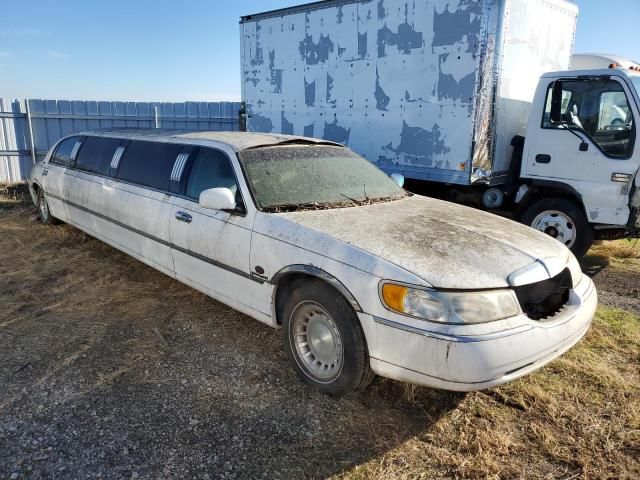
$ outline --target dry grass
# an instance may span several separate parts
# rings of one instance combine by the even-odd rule
[[[23,183],[14,183],[10,184],[4,183],[0,183],[0,216],[13,209],[22,207],[23,209],[27,205],[30,200],[29,191],[27,185]],[[2,232],[2,224],[0,224],[0,235]]]
[[[35,406],[42,403],[64,419],[65,411],[52,407],[91,397],[91,401],[123,416],[123,423],[102,426],[108,436],[128,432],[128,423],[135,423],[141,443],[137,454],[161,465],[174,449],[210,459],[211,429],[200,432],[188,449],[176,443],[188,433],[182,424],[162,425],[183,414],[180,410],[157,420],[132,416],[141,405],[145,416],[159,407],[149,402],[190,407],[205,419],[221,410],[229,417],[213,417],[234,435],[240,435],[254,450],[237,450],[257,465],[292,472],[299,467],[301,474],[281,474],[286,478],[395,479],[464,478],[585,478],[640,478],[640,317],[625,311],[601,307],[589,333],[578,346],[542,370],[503,387],[462,396],[380,379],[366,392],[337,401],[310,392],[290,374],[277,341],[265,327],[223,307],[68,226],[50,228],[27,219],[36,212],[15,199],[0,204],[0,337],[3,347],[0,364],[10,366],[14,373],[0,372],[0,420],[6,421],[9,409],[28,409],[31,395]],[[251,418],[255,407],[278,432],[273,448],[284,442],[283,450],[272,450],[259,440],[244,439],[245,429],[234,430],[237,420]],[[260,358],[265,372],[281,369],[267,387],[255,387],[264,372],[254,373],[251,365],[240,364],[244,377],[229,373],[239,360],[253,357]],[[298,421],[315,436],[293,441],[278,429]],[[597,246],[598,254],[627,258],[615,241]],[[186,396],[174,392],[191,375],[198,377],[199,389]],[[162,388],[131,399],[116,393],[154,385]],[[163,432],[167,450],[160,452],[150,451],[153,432]],[[207,351],[221,367],[213,379],[204,367]],[[150,470],[160,476],[179,476],[197,464],[184,463],[186,471]],[[99,468],[99,450],[92,450],[86,473]],[[40,397],[40,388],[55,384],[55,397]],[[29,354],[33,367],[15,367]],[[68,475],[82,477],[82,469]],[[214,384],[214,394],[203,388]],[[74,447],[82,452],[83,439]],[[94,437],[91,449],[100,443]],[[17,375],[30,375],[19,381]]]
[[[598,242],[592,249],[590,253],[607,257],[615,260],[640,259],[640,239],[627,239],[629,240],[606,241]]]

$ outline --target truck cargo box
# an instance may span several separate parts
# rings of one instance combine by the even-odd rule
[[[248,113],[247,130],[311,136],[344,143],[389,173],[397,172],[411,178],[467,185],[478,182],[497,184],[505,179],[511,157],[513,135],[524,134],[534,90],[542,72],[568,69],[571,57],[578,7],[565,0],[328,0],[241,18],[242,94]]]

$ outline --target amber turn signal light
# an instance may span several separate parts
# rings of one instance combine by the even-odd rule
[[[385,303],[390,309],[400,312],[404,312],[405,308],[405,299],[408,292],[408,288],[400,285],[392,284],[385,284],[382,288],[382,296]]]

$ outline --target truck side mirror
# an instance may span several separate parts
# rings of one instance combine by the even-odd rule
[[[563,123],[562,106],[563,86],[562,81],[559,80],[554,82],[552,89],[551,109],[550,116],[550,122],[555,125],[559,125]]]

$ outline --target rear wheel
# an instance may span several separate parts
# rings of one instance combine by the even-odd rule
[[[564,198],[547,198],[538,201],[529,206],[522,216],[521,222],[537,230],[541,231],[558,240],[566,246],[579,258],[584,256],[592,245],[594,240],[594,230],[589,224],[584,214],[577,204]]]
[[[48,225],[56,224],[60,223],[56,218],[51,215],[49,207],[43,191],[40,189],[37,196],[37,206],[39,214],[39,217],[42,223]]]
[[[292,289],[282,311],[284,347],[290,363],[302,381],[324,393],[336,396],[342,395],[357,389],[366,387],[372,379],[365,339],[357,316],[346,300],[332,288],[320,280],[300,280]]]

